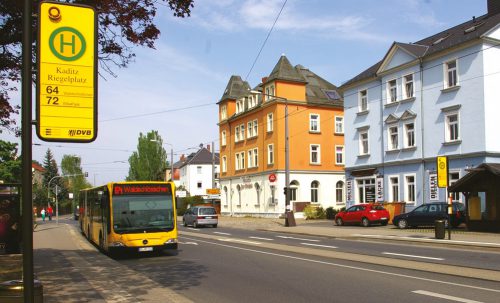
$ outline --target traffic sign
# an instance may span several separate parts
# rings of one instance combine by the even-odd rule
[[[220,195],[220,189],[216,188],[212,188],[210,189],[206,189],[206,194],[209,195]]]
[[[273,173],[271,173],[268,178],[271,183],[274,183],[275,182],[277,178],[275,174]]]
[[[96,14],[93,7],[55,2],[41,2],[38,15],[39,25],[38,35],[37,78],[37,136],[44,141],[67,142],[90,142],[96,139],[97,133],[97,77]]]

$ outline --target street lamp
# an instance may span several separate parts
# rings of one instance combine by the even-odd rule
[[[285,198],[285,226],[296,226],[293,212],[290,211],[290,171],[289,148],[289,136],[288,113],[288,99],[286,98],[268,94],[258,91],[251,90],[250,92],[256,94],[261,94],[261,95],[281,100],[285,101],[285,186],[284,190]]]
[[[84,174],[73,174],[69,175],[55,176],[50,179],[48,183],[47,190],[47,194],[50,202],[50,185],[53,180],[59,178],[69,177],[80,176],[85,176],[89,175],[86,173],[82,173]],[[55,192],[56,211],[56,224],[58,224],[58,186],[56,183]]]
[[[169,145],[171,148],[170,155],[171,153],[171,161],[170,166],[171,164],[170,173],[171,175],[170,178],[173,183],[174,178],[173,176],[174,172],[173,163],[173,144],[165,142],[162,142],[156,139],[150,139],[151,142],[155,142],[161,145]]]

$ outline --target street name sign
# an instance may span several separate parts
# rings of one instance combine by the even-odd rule
[[[38,32],[37,81],[37,135],[41,140],[59,142],[90,142],[96,140],[97,132],[97,63],[96,30],[97,24],[95,11],[93,7],[63,3],[44,1],[40,3],[38,16],[39,24]]]

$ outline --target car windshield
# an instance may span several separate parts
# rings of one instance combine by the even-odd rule
[[[174,223],[172,197],[165,195],[139,195],[127,196],[113,196],[113,228],[116,233],[141,232],[168,231],[173,229]]]
[[[199,211],[199,215],[215,215],[216,213],[215,209],[213,208],[200,208]]]

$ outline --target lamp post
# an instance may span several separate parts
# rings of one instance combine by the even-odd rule
[[[285,186],[284,190],[285,198],[285,226],[289,227],[292,226],[296,226],[293,212],[291,212],[290,201],[290,171],[289,148],[289,134],[288,111],[288,99],[286,98],[268,94],[258,91],[253,91],[252,89],[251,93],[258,94],[269,97],[285,101]]]

